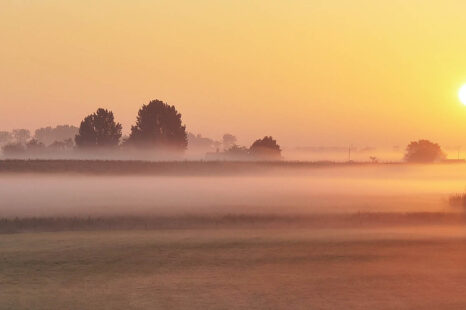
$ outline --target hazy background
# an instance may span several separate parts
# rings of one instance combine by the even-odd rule
[[[461,212],[462,208],[454,209],[448,205],[449,194],[464,192],[466,181],[466,167],[462,165],[437,165],[427,166],[405,165],[376,165],[347,167],[273,170],[258,174],[244,173],[230,175],[192,176],[111,176],[24,174],[6,175],[0,176],[0,213],[3,217],[26,216],[51,216],[140,215],[214,215],[237,214],[286,214],[291,215],[323,213],[394,212]]]
[[[189,131],[217,139],[225,132],[237,134],[240,144],[249,144],[258,137],[272,134],[284,148],[300,145],[335,146],[353,144],[361,146],[403,146],[413,139],[428,138],[446,147],[455,147],[464,143],[466,109],[457,100],[457,90],[466,80],[466,2],[459,0],[435,1],[412,0],[408,2],[399,0],[251,1],[178,1],[106,0],[102,1],[2,0],[0,5],[0,130],[35,128],[66,123],[78,125],[82,118],[100,107],[112,109],[127,133],[141,105],[156,97],[177,106]]]

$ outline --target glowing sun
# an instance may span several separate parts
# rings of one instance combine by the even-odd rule
[[[466,105],[466,84],[464,85],[460,88],[460,89],[458,94],[459,98],[463,105]]]

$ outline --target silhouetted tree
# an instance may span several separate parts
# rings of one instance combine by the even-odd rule
[[[234,135],[227,133],[225,134],[224,134],[222,139],[223,147],[224,150],[228,150],[229,149],[235,145],[237,141],[237,139]]]
[[[27,143],[26,142],[30,137],[30,131],[26,129],[14,129],[12,133],[14,138],[15,139],[17,143],[23,144]]]
[[[135,126],[132,126],[130,136],[126,143],[140,147],[156,148],[159,147],[176,151],[184,151],[187,147],[187,139],[186,128],[182,124],[181,115],[174,106],[171,106],[159,100],[153,100],[139,110]]]
[[[96,147],[113,147],[118,145],[122,134],[122,128],[121,124],[115,122],[113,113],[110,111],[105,109],[99,108],[96,112],[86,117],[80,124],[79,132],[75,138],[76,145],[81,148]]]
[[[257,158],[262,159],[270,159],[277,160],[281,158],[281,151],[280,147],[274,139],[270,136],[266,136],[262,139],[258,139],[251,145],[250,150],[251,155]]]
[[[418,141],[414,141],[409,144],[406,149],[405,158],[404,156],[405,161],[409,162],[418,163],[429,163],[439,161],[445,159],[446,157],[441,148],[438,144],[431,142],[427,140],[420,140]]]
[[[34,139],[36,139],[45,145],[49,145],[57,141],[63,141],[71,138],[72,140],[79,132],[79,128],[74,126],[66,125],[59,125],[54,128],[49,126],[49,127],[40,128],[35,131]]]

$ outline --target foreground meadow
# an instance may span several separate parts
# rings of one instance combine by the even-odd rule
[[[38,232],[0,235],[0,309],[325,309],[466,309],[466,270],[463,265],[466,260],[466,230],[463,226],[405,227],[320,229],[301,227],[202,229],[177,229],[114,231]]]
[[[0,309],[24,310],[85,309],[356,309],[466,309],[466,216],[462,207],[449,205],[450,194],[464,192],[466,165],[324,165],[293,163],[148,163],[140,162],[12,161],[3,165],[0,181]]]

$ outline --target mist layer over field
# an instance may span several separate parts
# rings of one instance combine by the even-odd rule
[[[174,175],[115,175],[59,174],[0,174],[0,213],[1,217],[48,216],[140,215],[225,214],[289,214],[379,212],[444,212],[455,211],[447,205],[448,194],[464,191],[466,183],[466,165],[368,165],[293,169],[283,168],[271,168],[265,171],[217,174],[213,171],[211,176],[199,175],[195,173],[185,176],[181,173]]]
[[[447,204],[449,194],[463,191],[466,183],[466,166],[462,165],[260,165],[243,163],[146,165],[123,163],[87,163],[85,172],[77,170],[83,163],[55,163],[49,173],[37,172],[51,163],[18,163],[4,169],[0,177],[0,304],[7,309],[322,309],[465,309],[466,276],[464,265],[466,254],[466,218],[461,210]],[[115,164],[123,167],[111,169]]]

